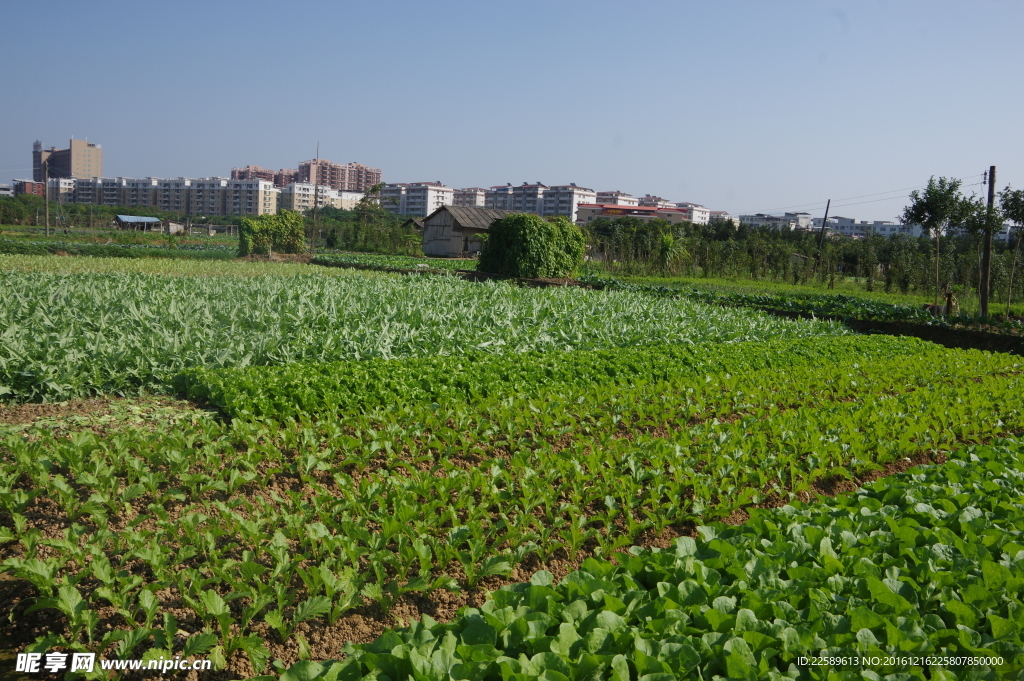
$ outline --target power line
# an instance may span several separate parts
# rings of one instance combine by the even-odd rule
[[[795,208],[810,208],[823,206],[826,202],[822,201],[816,202],[789,206],[757,211],[742,211],[738,214],[767,213]],[[846,201],[855,199],[907,191],[926,188],[927,184],[918,186],[910,187],[851,197],[836,199],[838,201]],[[971,179],[975,177],[981,177],[983,173],[973,175],[965,176],[964,179]],[[891,200],[904,197],[890,197],[887,199],[880,199],[877,201]],[[976,186],[982,183],[976,183],[966,187]],[[858,205],[856,204],[843,204],[846,205]],[[872,201],[859,203],[871,203]]]

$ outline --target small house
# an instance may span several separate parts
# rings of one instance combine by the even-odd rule
[[[482,246],[481,234],[486,233],[493,222],[516,212],[507,210],[445,205],[440,207],[423,220],[423,253],[428,256],[443,257],[462,257],[478,254]]]
[[[127,228],[134,230],[150,231],[151,229],[162,230],[162,222],[159,218],[153,217],[122,215],[115,215],[115,222],[117,227],[122,229]]]

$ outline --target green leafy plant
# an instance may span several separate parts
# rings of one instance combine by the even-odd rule
[[[481,271],[510,276],[531,278],[540,277],[573,277],[582,266],[585,249],[585,238],[579,228],[562,216],[546,220],[533,214],[523,213],[507,216],[491,224],[481,252],[478,268]]]

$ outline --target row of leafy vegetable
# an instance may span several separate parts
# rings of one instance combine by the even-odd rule
[[[355,265],[369,267],[377,267],[391,269],[421,269],[433,271],[476,270],[477,260],[438,258],[430,258],[396,255],[341,253],[324,252],[319,254],[312,260],[313,264],[328,266],[336,266]]]
[[[938,316],[921,306],[892,303],[862,297],[839,294],[789,293],[747,293],[721,290],[689,284],[677,286],[629,283],[605,276],[586,275],[580,281],[608,290],[643,292],[659,296],[675,297],[707,304],[720,305],[830,317],[878,321],[898,321],[941,326],[969,326],[983,322],[987,325],[996,325],[1012,331],[1024,330],[1024,324],[1016,320],[989,319],[983,320],[966,313]]]
[[[456,620],[443,625],[426,616],[405,629],[387,631],[373,643],[346,647],[344,662],[299,662],[268,680],[384,678],[431,681],[454,678],[502,681],[526,679],[573,680],[596,679],[663,681],[700,678],[759,679],[1019,679],[1024,670],[1024,443],[1010,440],[991,446],[965,448],[944,466],[927,466],[863,487],[855,493],[808,505],[797,502],[775,510],[753,510],[749,521],[737,527],[714,523],[699,527],[698,539],[680,538],[672,551],[634,549],[613,561],[592,558],[557,584],[543,571],[527,582],[493,592],[482,607],[465,609]],[[808,665],[800,657],[846,659],[856,656],[873,662]]]
[[[83,242],[35,241],[0,239],[0,254],[11,255],[42,255],[64,253],[75,255],[96,257],[135,258],[144,257],[167,258],[229,259],[235,257],[236,247],[220,244],[212,244],[208,247],[182,244],[174,247],[156,244],[103,244]]]
[[[734,341],[849,333],[840,325],[779,319],[745,310],[732,310],[626,292],[605,293],[574,288],[545,291],[492,283],[476,284],[451,277],[411,277],[333,268],[328,275],[314,271],[304,277],[170,277],[137,273],[70,273],[0,271],[0,399],[19,401],[57,401],[89,395],[146,390],[168,393],[173,378],[183,370],[199,367],[229,367],[456,354],[465,352],[510,353],[709,341]],[[65,258],[69,271],[77,265],[74,258]]]
[[[1020,365],[1012,357],[943,349],[913,340],[819,338],[822,361],[810,364],[807,343],[793,345],[794,361],[755,342],[731,356],[707,356],[703,373],[694,354],[689,374],[665,367],[682,359],[673,353],[638,355],[637,364],[665,380],[588,384],[600,364],[567,354],[534,367],[555,376],[506,395],[471,391],[348,413],[342,421],[312,405],[299,417],[238,418],[227,424],[205,417],[167,429],[123,431],[102,437],[86,430],[65,438],[44,429],[6,437],[0,445],[0,543],[7,557],[1,569],[36,586],[40,599],[33,607],[62,611],[67,627],[35,644],[120,655],[208,654],[220,665],[244,652],[254,672],[266,671],[273,654],[292,661],[309,649],[307,626],[320,631],[369,603],[386,612],[408,594],[472,588],[488,577],[506,577],[528,560],[609,555],[647,537],[728,516],[745,505],[795,498],[825,478],[858,475],[919,455],[927,456],[1022,429]],[[625,357],[609,356],[609,366],[625,367]],[[59,539],[42,531],[53,526],[65,528]],[[529,630],[550,630],[546,619]],[[485,367],[480,378],[494,377],[493,367]],[[707,617],[693,626],[715,628]]]
[[[777,339],[757,343],[718,344],[709,342],[573,351],[532,352],[496,355],[478,351],[463,354],[393,360],[373,358],[357,362],[295,363],[275,367],[201,368],[187,371],[176,380],[180,392],[188,398],[214,407],[230,418],[267,417],[278,419],[319,417],[420,404],[445,403],[468,403],[492,397],[527,396],[547,388],[578,390],[596,386],[645,385],[698,376],[785,369],[855,361],[870,362],[903,354],[934,357],[937,362],[944,356],[937,346],[913,338],[853,335],[833,338]]]
[[[964,313],[938,317],[920,306],[886,302],[869,298],[841,294],[789,293],[768,292],[752,293],[719,290],[692,284],[673,286],[629,283],[603,274],[587,273],[580,277],[580,281],[603,289],[640,292],[662,296],[678,297],[702,303],[804,314],[875,321],[899,321],[938,326],[974,325],[982,321],[988,325],[996,325],[1011,330],[1021,330],[1024,325],[1016,320],[979,320],[976,316]],[[475,261],[415,258],[403,256],[345,254],[341,255],[322,255],[313,260],[314,264],[341,266],[348,264],[382,268],[443,270],[448,269],[475,269]]]

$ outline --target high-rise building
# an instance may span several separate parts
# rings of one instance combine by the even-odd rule
[[[44,162],[48,167],[48,177],[63,178],[89,178],[102,176],[102,149],[100,145],[86,141],[71,139],[67,149],[58,149],[54,147],[44,150],[40,141],[35,141],[33,145],[33,171],[34,181],[39,182],[44,181]]]
[[[486,207],[486,200],[487,190],[479,187],[472,187],[455,190],[452,205],[464,207]]]
[[[379,168],[371,168],[360,163],[338,164],[322,159],[304,161],[299,164],[295,181],[302,183],[316,183],[338,190],[365,192],[372,186],[381,182],[382,172]]]
[[[577,186],[574,182],[569,184],[549,187],[544,191],[542,216],[565,216],[571,221],[576,220],[578,206],[582,204],[593,204],[596,199],[596,192],[591,189]]]
[[[505,185],[493,186],[485,192],[485,207],[490,209],[505,210],[513,210],[513,193],[514,189],[510,182]]]
[[[282,188],[294,183],[297,181],[297,177],[298,171],[295,169],[282,169],[275,173],[273,179],[275,186]]]
[[[233,168],[231,172],[231,180],[243,180],[260,179],[273,182],[275,179],[275,171],[258,166],[248,165],[243,168]]]
[[[380,195],[381,205],[387,210],[396,214],[418,217],[425,217],[443,205],[452,205],[454,189],[446,186],[439,182],[421,182],[417,183],[399,183],[383,185]]]
[[[525,182],[518,186],[513,186],[510,182],[505,185],[493,186],[484,193],[484,208],[532,213],[543,216],[556,216],[561,215],[575,221],[578,205],[595,202],[597,194],[592,189],[580,187],[575,184],[549,186],[539,182],[532,184]]]
[[[162,211],[195,215],[250,215],[273,214],[277,212],[279,190],[270,181],[258,179],[244,180],[229,180],[225,178],[209,178],[195,179],[180,177],[175,179],[149,178],[97,178],[50,178],[49,183],[49,199],[65,203],[154,208]]]

